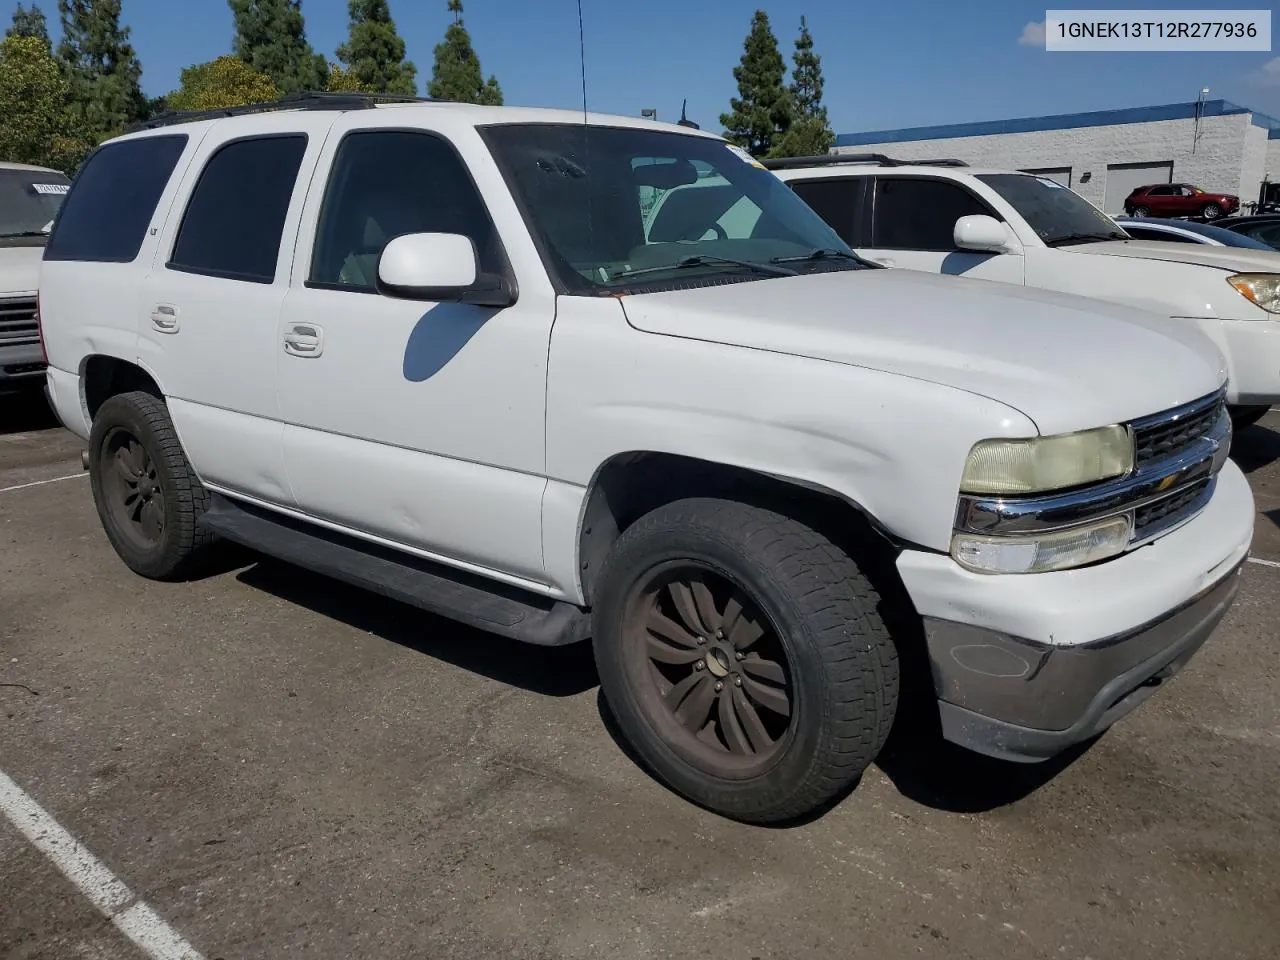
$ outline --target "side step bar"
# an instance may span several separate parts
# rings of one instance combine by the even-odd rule
[[[482,630],[535,645],[560,646],[586,639],[590,634],[590,615],[572,604],[557,601],[337,533],[212,493],[210,507],[199,520],[201,525],[225,539],[279,559]]]

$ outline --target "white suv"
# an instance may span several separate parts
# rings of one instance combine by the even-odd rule
[[[1051,179],[1012,171],[974,169],[957,160],[907,162],[873,154],[801,158],[766,162],[860,254],[888,266],[998,281],[1098,298],[1161,313],[1176,324],[1200,329],[1216,343],[1228,361],[1228,400],[1238,428],[1258,421],[1280,398],[1280,253],[1133,240],[1120,225],[1073,191]]]
[[[268,110],[156,125],[103,145],[78,174],[47,250],[40,294],[50,390],[63,423],[87,441],[93,493],[108,539],[130,569],[150,578],[183,577],[208,540],[218,535],[490,631],[541,645],[593,640],[603,690],[624,734],[655,773],[690,798],[733,817],[762,822],[796,817],[830,801],[878,754],[895,716],[902,664],[921,662],[947,737],[996,756],[1038,760],[1107,728],[1189,659],[1229,607],[1251,539],[1255,507],[1245,477],[1229,459],[1221,357],[1202,340],[1161,335],[1159,318],[1092,301],[863,266],[793,191],[715,135],[635,119],[452,104],[391,104],[361,97],[301,97]],[[748,233],[705,240],[646,236],[642,209],[659,191],[720,177],[755,211]]]

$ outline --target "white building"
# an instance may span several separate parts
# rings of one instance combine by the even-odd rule
[[[1164,182],[1191,183],[1203,189],[1237,194],[1243,204],[1258,200],[1263,181],[1280,180],[1280,121],[1222,99],[1147,107],[1008,120],[842,134],[836,138],[836,153],[880,152],[902,159],[956,158],[975,166],[1031,171],[1057,179],[1113,215],[1123,213],[1123,200],[1136,186]],[[1280,193],[1280,184],[1269,188]]]

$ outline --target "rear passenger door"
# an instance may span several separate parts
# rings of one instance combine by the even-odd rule
[[[863,201],[867,188],[872,181],[871,177],[798,178],[787,182],[793,191],[830,226],[831,226],[846,244],[853,248],[859,247],[869,231],[864,218],[869,206]]]
[[[987,215],[999,220],[1004,220],[993,208],[962,184],[949,180],[916,176],[893,176],[877,175],[871,200],[870,235],[857,250],[862,255],[888,266],[1022,284],[1024,280],[1024,258],[1020,255],[976,252],[957,249],[954,242],[954,231],[957,220],[968,215]]]
[[[277,396],[277,324],[288,285],[299,214],[316,160],[335,114],[318,112],[238,118],[232,123],[216,123],[193,158],[164,226],[152,270],[144,285],[139,324],[139,352],[166,394],[176,428],[198,475],[212,488],[274,504],[293,505],[282,459],[282,427]]]

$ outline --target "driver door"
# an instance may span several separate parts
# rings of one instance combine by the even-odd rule
[[[889,267],[901,267],[928,272],[1022,284],[1024,280],[1024,257],[1014,254],[1002,254],[960,250],[953,243],[956,220],[968,215],[984,215],[1003,220],[996,211],[960,183],[942,179],[917,176],[891,176],[877,175],[875,179],[871,201],[870,236],[865,245],[856,249],[859,254]]]

